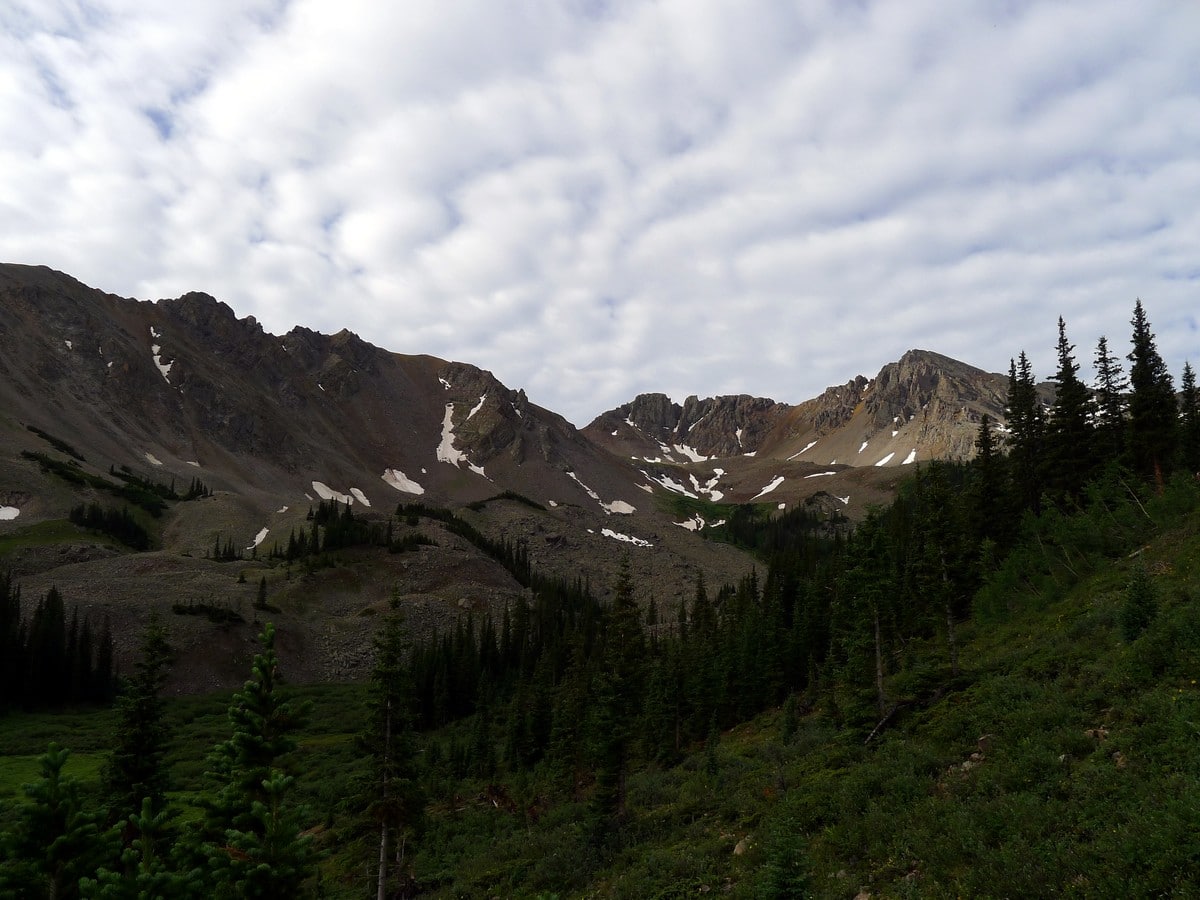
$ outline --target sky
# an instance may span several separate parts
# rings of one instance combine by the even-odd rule
[[[347,327],[378,347],[474,363],[578,425],[645,392],[705,396],[745,393],[796,404],[922,347],[998,372],[1025,349],[1039,379],[1053,375],[1060,314],[1086,380],[1099,336],[1127,353],[1134,299],[1142,298],[1162,353],[1177,382],[1185,359],[1200,365],[1200,3],[1193,0],[996,2],[829,0],[502,0],[207,0],[193,4],[166,0],[0,0],[0,261],[48,265],[112,293],[149,300],[204,290],[279,335],[298,324],[331,333]]]

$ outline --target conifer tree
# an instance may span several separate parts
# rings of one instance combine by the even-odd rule
[[[379,849],[376,888],[379,900],[390,896],[392,848],[398,843],[402,849],[395,855],[402,867],[408,840],[417,832],[423,816],[424,801],[415,766],[415,746],[413,725],[415,701],[409,671],[404,659],[408,640],[397,597],[393,596],[390,611],[375,641],[376,658],[371,681],[371,718],[363,742],[372,759],[373,773],[368,791],[370,816],[376,821],[379,833]]]
[[[1100,460],[1105,463],[1117,461],[1123,457],[1126,445],[1126,430],[1125,415],[1126,397],[1129,387],[1118,358],[1110,353],[1106,337],[1100,336],[1094,361],[1096,376],[1094,391],[1096,406],[1096,451]]]
[[[172,651],[167,639],[167,631],[153,610],[141,637],[140,656],[134,667],[134,674],[118,697],[116,705],[118,720],[116,743],[102,772],[102,782],[110,804],[110,817],[116,821],[126,821],[130,816],[147,815],[154,819],[163,809],[168,782],[168,774],[164,761],[170,734],[165,718],[165,708],[161,693],[167,677]]]
[[[1088,389],[1078,377],[1078,367],[1073,356],[1074,347],[1067,339],[1064,319],[1060,316],[1058,320],[1058,338],[1057,347],[1058,369],[1053,379],[1056,383],[1056,394],[1046,430],[1046,446],[1048,461],[1048,485],[1058,497],[1078,498],[1094,467],[1094,457],[1092,445],[1091,398]]]
[[[79,896],[79,879],[91,875],[115,855],[115,845],[110,836],[100,830],[101,811],[86,811],[77,780],[61,771],[71,752],[52,743],[39,761],[41,780],[24,788],[30,802],[20,810],[15,829],[0,839],[0,897],[45,897],[68,900]]]
[[[1041,406],[1031,366],[1023,350],[1016,361],[1010,361],[1009,384],[1006,411],[1009,436],[1009,455],[1012,499],[1018,514],[1022,510],[1036,510],[1039,504],[1041,489],[1041,477],[1044,425]]]
[[[1161,488],[1169,471],[1176,444],[1177,408],[1172,379],[1156,347],[1154,336],[1139,298],[1136,303],[1132,320],[1133,330],[1131,341],[1133,348],[1128,357],[1132,365],[1130,370],[1129,443],[1134,467],[1142,476],[1152,480]]]
[[[282,802],[292,782],[281,768],[281,758],[295,748],[294,732],[301,726],[306,710],[287,698],[280,689],[282,679],[274,646],[275,627],[268,622],[259,638],[262,648],[252,663],[252,677],[235,696],[227,713],[232,729],[231,738],[217,746],[209,757],[210,776],[217,784],[217,797],[205,803],[201,850],[218,882],[214,897],[270,896],[282,898],[301,896],[301,885],[310,873],[314,860],[308,838],[300,837],[291,813]]]
[[[1180,415],[1180,462],[1186,470],[1194,475],[1200,475],[1200,400],[1194,371],[1189,362],[1185,362],[1181,380]]]

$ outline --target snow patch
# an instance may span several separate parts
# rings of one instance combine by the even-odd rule
[[[788,460],[793,460],[809,450],[817,444],[817,440],[814,440],[809,443],[801,450],[789,457]]]
[[[611,514],[618,514],[629,515],[635,512],[636,508],[627,502],[620,500],[616,500],[609,503],[601,503],[602,508],[607,512]]]
[[[756,455],[756,451],[752,451],[750,452],[744,453],[743,456],[748,457],[755,457]]]
[[[326,390],[323,386],[323,384],[319,382],[318,381],[317,385],[319,389],[323,392],[327,391]]]
[[[735,433],[738,445],[740,448],[743,444],[743,439],[744,429],[738,428]]]
[[[553,508],[557,508],[559,505],[557,501],[553,500],[548,500],[547,502],[550,507]]]
[[[834,471],[828,471],[824,472],[816,473],[804,476],[805,479],[827,476],[835,475],[837,473]]]
[[[714,528],[719,526],[725,524],[726,520],[722,519],[709,523],[699,514],[695,514],[693,517],[683,522],[673,523],[690,531],[697,532],[706,527]]]
[[[247,550],[253,550],[259,546],[269,533],[269,529],[264,526],[257,534],[254,539],[253,543],[245,548]]]
[[[698,495],[688,490],[686,486],[681,483],[674,480],[668,475],[653,476],[644,470],[642,470],[642,474],[650,481],[659,485],[668,490],[693,499],[699,499]]]
[[[913,463],[916,459],[917,451],[914,447],[909,453],[906,457],[901,464],[906,465]]]
[[[874,464],[877,467],[885,466],[889,462],[890,462],[895,455],[895,452],[891,452]]]
[[[64,340],[64,343],[69,351],[73,349],[73,344],[71,340]]]
[[[161,466],[164,464],[152,454],[146,451],[144,454],[145,459],[151,464],[155,466]]]
[[[868,441],[863,441],[859,449],[858,453],[861,453],[866,449],[868,445]]]
[[[613,436],[618,436],[619,430],[615,430],[610,434]]]
[[[480,475],[487,477],[482,467],[472,464],[463,451],[459,450],[454,446],[455,436],[452,419],[454,407],[454,403],[447,403],[445,409],[445,413],[443,421],[441,441],[436,451],[436,457],[439,461],[451,464],[458,468],[461,464],[465,463],[468,469]]]
[[[839,500],[839,501],[848,506],[850,500],[850,496],[848,495],[844,497],[838,497],[837,498],[835,494],[835,499]]]
[[[439,381],[444,387],[444,389],[449,390],[451,389],[451,385],[446,379],[439,377]]]
[[[648,493],[653,494],[653,487],[650,485],[639,484],[637,487],[642,490]]]
[[[894,438],[899,434],[898,430],[893,430],[891,433],[891,437]]]
[[[200,467],[200,463],[194,460],[190,460],[186,462],[188,465],[199,468]]]
[[[10,521],[16,519],[19,515],[20,511],[19,508],[10,506],[0,506],[0,521]]]
[[[281,514],[287,512],[289,508],[287,505],[283,505],[278,511],[277,509],[277,514]]]
[[[412,494],[419,495],[424,493],[424,489],[420,484],[409,478],[400,470],[390,468],[385,470],[381,477],[386,483],[398,491]]]
[[[787,506],[786,502],[782,502],[777,505],[777,509],[780,510],[785,510]]]
[[[361,490],[355,487],[351,487],[350,492],[360,503],[369,508],[371,505],[368,499]]]
[[[707,461],[709,457],[702,455],[691,446],[678,444],[672,446],[677,452],[687,457],[692,462],[702,462]]]
[[[312,485],[313,489],[322,500],[333,500],[340,504],[352,504],[354,498],[347,494],[336,491],[331,488],[322,482],[313,480]]]
[[[486,393],[480,397],[478,402],[469,412],[467,416],[467,421],[469,421],[474,415],[480,411],[483,406],[487,396]]]
[[[637,427],[633,420],[627,416],[624,423],[631,427],[636,429]]]
[[[785,478],[784,476],[777,476],[757,494],[751,498],[751,502],[773,491],[777,488],[784,482]]]
[[[649,548],[653,546],[652,543],[643,539],[617,532],[605,527],[601,532],[602,535],[618,541],[630,543],[636,546]]]

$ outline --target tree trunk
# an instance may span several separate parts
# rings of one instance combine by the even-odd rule
[[[388,869],[388,851],[389,835],[387,802],[388,798],[388,768],[390,764],[391,712],[391,702],[390,697],[386,703],[384,730],[384,751],[382,763],[381,786],[382,812],[380,826],[380,845],[377,894],[377,900],[386,900],[386,896]]]
[[[875,656],[875,677],[878,709],[880,716],[884,716],[887,706],[887,701],[884,689],[884,677],[882,644],[880,618],[878,608],[873,608]]]

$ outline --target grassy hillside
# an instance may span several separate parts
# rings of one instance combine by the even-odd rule
[[[844,711],[854,700],[841,685],[826,686],[693,746],[677,766],[641,764],[628,774],[627,815],[622,833],[597,836],[591,822],[592,775],[550,763],[488,779],[454,778],[445,758],[469,739],[470,719],[419,738],[428,803],[423,830],[405,849],[418,890],[433,897],[682,897],[710,893],[736,897],[871,897],[1044,896],[1189,896],[1200,868],[1200,515],[1190,489],[1149,509],[1148,541],[1049,590],[1031,580],[1005,597],[1005,615],[977,616],[960,627],[962,675],[946,679],[935,643],[907,654],[925,663],[892,674],[889,689],[899,708],[878,734]],[[376,841],[366,817],[366,766],[355,738],[366,720],[364,687],[329,685],[296,690],[314,705],[291,765],[312,835],[323,850],[321,886],[326,896],[362,896],[369,891]],[[22,798],[19,785],[36,775],[36,757],[52,739],[76,751],[68,768],[94,795],[114,716],[95,712],[0,717],[0,830],[12,824]],[[204,786],[204,754],[228,732],[225,695],[171,701],[173,796],[185,821]],[[1139,636],[1127,640],[1129,586],[1139,571],[1148,575],[1155,603]]]

